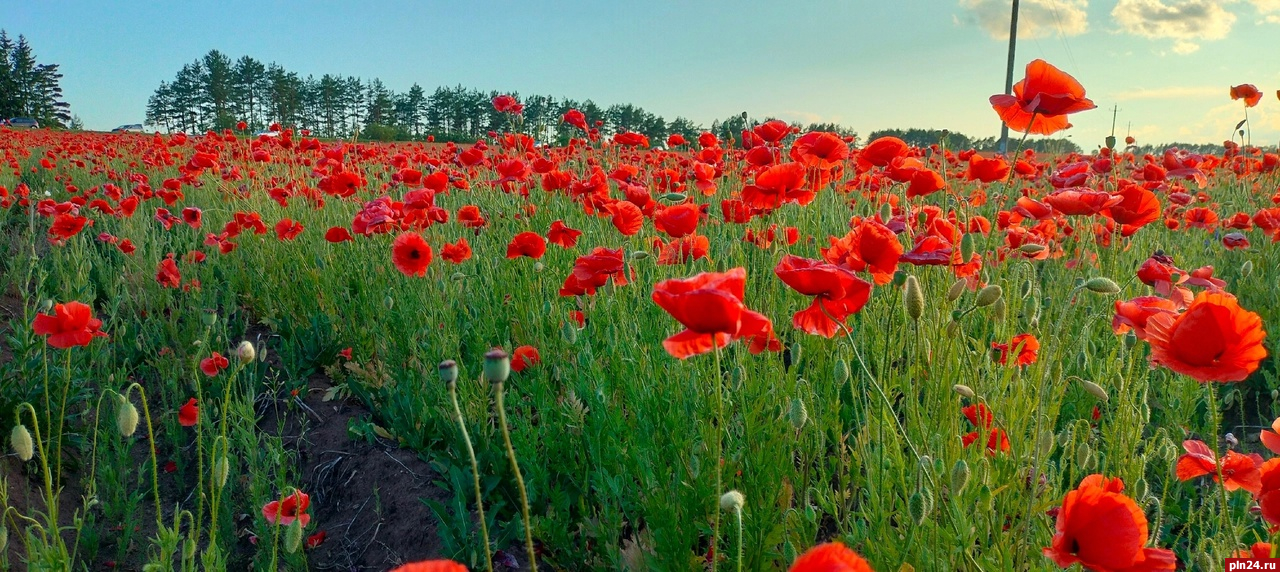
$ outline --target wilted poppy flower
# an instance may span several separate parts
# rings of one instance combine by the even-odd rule
[[[393,262],[397,269],[407,276],[425,276],[426,271],[432,260],[433,255],[431,247],[419,234],[412,232],[406,232],[399,235],[393,242],[392,253]]]
[[[1265,337],[1261,318],[1255,313],[1247,311],[1240,307],[1234,296],[1226,293],[1205,291],[1199,294],[1185,312],[1179,315],[1155,314],[1148,319],[1146,331],[1152,348],[1151,361],[1201,382],[1233,382],[1242,381],[1257,368],[1267,352],[1262,343]]]
[[[552,223],[547,236],[548,241],[563,248],[571,248],[575,246],[579,237],[581,236],[582,231],[571,228],[565,225],[562,220],[557,220]]]
[[[1228,492],[1242,488],[1257,495],[1261,487],[1260,474],[1257,467],[1263,462],[1259,455],[1245,455],[1229,450],[1222,462],[1221,473],[1226,482],[1224,486]],[[1187,453],[1179,457],[1176,464],[1176,476],[1181,482],[1205,475],[1213,475],[1214,482],[1220,482],[1218,478],[1218,460],[1213,451],[1203,441],[1187,440],[1182,443]]]
[[[389,572],[468,572],[466,567],[451,560],[433,560],[408,563],[393,569]]]
[[[791,565],[788,572],[874,572],[868,563],[858,554],[839,542],[831,542],[815,546],[799,556]]]
[[[831,338],[837,333],[848,316],[861,310],[869,299],[871,291],[871,284],[859,278],[849,270],[831,263],[807,259],[792,255],[785,255],[774,269],[775,274],[791,288],[802,294],[816,297],[807,309],[796,312],[793,318],[793,326],[807,333]]]
[[[179,424],[185,427],[195,426],[198,421],[199,409],[195,398],[190,398],[188,402],[179,409]]]
[[[1037,359],[1037,353],[1040,345],[1036,337],[1031,334],[1019,334],[1014,336],[1008,344],[992,342],[992,348],[998,352],[998,363],[1006,365],[1010,351],[1017,351],[1016,365],[1023,366],[1035,363]]]
[[[1230,88],[1230,95],[1233,100],[1244,100],[1245,107],[1254,107],[1261,101],[1262,94],[1253,84],[1241,84]]]
[[[873,219],[863,219],[850,232],[840,239],[829,237],[830,247],[819,250],[826,261],[844,266],[856,272],[866,271],[871,274],[876,284],[883,285],[891,281],[897,269],[899,260],[903,253],[903,247],[894,232],[886,226]]]
[[[296,490],[282,501],[274,500],[263,506],[262,511],[263,516],[269,523],[284,526],[292,524],[295,520],[299,520],[304,528],[308,525],[311,517],[306,513],[310,502],[308,494]]]
[[[34,334],[48,336],[46,341],[50,346],[61,349],[66,349],[76,346],[88,346],[94,337],[106,337],[106,333],[99,331],[103,321],[92,317],[92,307],[77,301],[55,304],[53,308],[54,315],[37,314],[32,324]]]
[[[536,233],[526,231],[516,235],[508,245],[506,253],[506,258],[511,259],[517,258],[522,256],[537,259],[541,258],[546,250],[546,241],[542,236]]]
[[[212,377],[217,376],[221,371],[229,366],[229,360],[217,352],[213,352],[211,356],[202,360],[199,365],[200,370],[207,376]]]
[[[673,356],[681,359],[711,351],[739,338],[748,338],[751,342],[749,349],[753,354],[766,350],[781,351],[781,343],[774,334],[771,321],[763,315],[745,308],[744,299],[746,271],[740,267],[723,273],[704,272],[690,278],[665,280],[655,285],[651,299],[684,326],[684,330],[666,339],[663,343],[664,349]]]
[[[1222,238],[1222,243],[1227,250],[1241,249],[1245,249],[1249,248],[1250,244],[1247,236],[1239,232],[1234,232],[1226,234]]]
[[[1064,570],[1079,562],[1087,570],[1137,572],[1172,571],[1177,569],[1177,559],[1171,550],[1145,547],[1148,536],[1148,522],[1140,507],[1133,500],[1122,494],[1124,486],[1120,479],[1111,479],[1095,474],[1084,478],[1078,488],[1067,493],[1057,514],[1056,529],[1051,546],[1043,549],[1043,553]]]
[[[1096,108],[1095,104],[1085,97],[1085,89],[1075,78],[1042,60],[1038,59],[1027,64],[1025,77],[1013,86],[1013,95],[999,94],[990,97],[990,103],[1009,128],[1019,132],[1049,135],[1070,127],[1066,115]]]
[[[538,364],[542,362],[539,352],[535,347],[528,345],[524,345],[516,348],[512,354],[510,364],[512,371],[521,372],[530,367]]]

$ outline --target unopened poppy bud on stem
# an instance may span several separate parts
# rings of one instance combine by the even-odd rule
[[[1035,255],[1046,250],[1046,247],[1042,245],[1034,243],[1029,243],[1022,245],[1019,249],[1020,252],[1027,255]]]
[[[1109,397],[1105,389],[1096,383],[1082,379],[1081,382],[1086,391],[1104,403],[1108,402]]]
[[[903,292],[903,299],[904,307],[908,316],[914,321],[918,321],[923,313],[925,303],[923,293],[918,281],[914,275],[909,275],[906,279]]]
[[[20,423],[13,428],[11,435],[11,445],[22,461],[29,461],[34,455],[34,444],[30,432],[23,424]]]
[[[1083,286],[1091,292],[1102,294],[1114,294],[1120,291],[1119,286],[1113,281],[1105,277],[1095,277],[1085,282]]]
[[[455,360],[444,360],[438,364],[438,374],[441,381],[448,385],[452,385],[456,382],[458,375],[458,367]]]
[[[632,251],[629,256],[632,261],[639,261],[644,260],[650,257],[650,253],[643,251]]]
[[[962,396],[971,399],[975,398],[976,394],[969,386],[961,384],[957,384],[953,386],[953,391]]]
[[[253,344],[246,340],[240,342],[236,349],[236,355],[242,365],[247,365],[253,362],[256,358],[256,349]]]
[[[285,548],[288,553],[295,553],[301,545],[303,534],[302,519],[299,518],[294,520],[289,526],[285,539]]]
[[[797,432],[800,431],[808,420],[808,412],[803,400],[798,397],[793,399],[788,414],[789,420]]]
[[[961,262],[966,263],[971,259],[974,251],[974,241],[972,233],[965,233],[961,240]]]
[[[981,289],[978,293],[975,304],[976,307],[985,307],[993,304],[1002,297],[1002,288],[998,285],[990,285]]]
[[[949,289],[946,296],[948,302],[953,302],[963,294],[966,288],[967,282],[965,279],[959,279],[952,284]]]
[[[139,414],[135,406],[127,400],[121,397],[119,403],[116,420],[118,429],[123,437],[128,437],[134,434],[140,419]]]
[[[736,490],[732,490],[721,495],[719,502],[721,509],[727,512],[736,512],[741,511],[745,503],[745,499],[743,494]]]
[[[486,379],[495,384],[505,382],[509,376],[510,372],[510,357],[504,350],[496,348],[485,354],[484,367],[484,372]]]

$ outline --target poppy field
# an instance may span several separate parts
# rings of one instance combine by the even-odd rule
[[[868,141],[766,121],[740,133],[652,141],[638,133],[603,134],[573,109],[561,119],[580,133],[565,146],[544,146],[522,131],[521,102],[507,95],[492,100],[510,126],[475,143],[324,141],[284,126],[254,137],[243,129],[162,135],[0,130],[0,416],[11,439],[0,494],[8,570],[317,570],[320,552],[376,543],[331,518],[298,444],[298,423],[323,419],[344,402],[363,408],[343,437],[414,453],[436,495],[380,518],[433,537],[383,568],[406,570],[1215,570],[1236,554],[1270,555],[1280,518],[1280,384],[1272,330],[1280,321],[1280,157],[1275,150],[1227,140],[1218,154],[1133,154],[1128,140],[1085,154],[1045,155],[1024,148],[1028,138],[1056,133],[1094,105],[1074,78],[1037,59],[1012,92],[986,101],[1015,133],[1007,155],[883,138]],[[1251,85],[1222,89],[1245,108],[1276,103]]]

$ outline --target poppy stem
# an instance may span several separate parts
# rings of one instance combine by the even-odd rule
[[[66,357],[64,366],[65,376],[61,400],[57,437],[55,443],[55,467],[54,480],[55,484],[60,484],[61,478],[61,448],[64,431],[64,425],[67,397],[70,389],[71,381],[71,349],[66,350]]]
[[[1237,539],[1235,532],[1234,523],[1231,518],[1228,492],[1226,488],[1226,480],[1223,473],[1223,461],[1226,453],[1215,455],[1215,467],[1216,477],[1219,487],[1222,517],[1222,526],[1229,529],[1232,537],[1231,541],[1233,546]],[[1216,402],[1216,387],[1211,383],[1202,383],[1206,390],[1207,407],[1211,422],[1211,437],[1215,446],[1215,454],[1217,449],[1216,445],[1220,429],[1220,417]]]
[[[723,409],[723,378],[721,367],[721,351],[716,335],[712,333],[712,340],[715,358],[716,423],[715,452],[714,458],[715,468],[715,494],[719,495],[722,490],[723,454],[723,437],[722,432],[726,431],[725,427]],[[713,528],[711,542],[711,571],[715,572],[719,558],[718,543],[721,520],[721,511],[718,506],[718,495],[713,518]]]
[[[148,435],[148,446],[153,467],[152,476],[153,494],[156,507],[156,514],[157,528],[162,527],[162,506],[158,484],[158,474],[159,470],[157,459],[154,432],[148,403],[143,387],[135,381],[127,388],[124,397],[126,401],[133,390],[137,389],[143,408],[143,412],[146,423]]]
[[[504,383],[499,381],[493,383],[495,395],[495,404],[498,414],[500,426],[509,461],[515,477],[521,502],[521,510],[524,523],[525,541],[531,571],[536,572],[537,568],[536,559],[532,538],[528,499],[525,484],[519,468],[516,455],[510,438],[504,405]]]
[[[489,540],[489,535],[483,505],[482,491],[478,471],[478,465],[472,444],[466,427],[457,396],[456,383],[450,382],[448,387],[454,411],[454,418],[459,427],[472,469],[477,511],[484,545],[484,552],[487,570],[493,572],[493,566]]]

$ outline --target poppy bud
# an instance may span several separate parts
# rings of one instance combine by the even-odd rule
[[[484,355],[484,373],[486,378],[492,383],[496,384],[505,382],[510,373],[510,359],[508,353],[501,349],[495,348]]]
[[[1006,303],[1002,297],[993,304],[993,319],[998,322],[1002,322],[1006,319],[1007,312]]]
[[[458,376],[458,367],[456,361],[452,360],[444,360],[438,364],[438,372],[440,380],[449,385],[455,384]]]
[[[808,420],[808,414],[804,401],[797,397],[792,400],[788,414],[788,418],[796,431],[800,431]]]
[[[1135,481],[1133,482],[1132,489],[1133,497],[1141,502],[1144,500],[1148,493],[1149,485],[1144,477],[1140,477]]]
[[[633,251],[629,256],[633,262],[640,261],[644,260],[650,257],[650,253],[643,251]]]
[[[1247,277],[1250,275],[1253,269],[1253,265],[1252,260],[1246,260],[1242,265],[1240,271],[1242,278]]]
[[[577,329],[570,323],[565,323],[561,329],[562,338],[570,345],[576,343],[577,333]]]
[[[451,275],[451,281],[457,282],[463,280],[467,278],[466,274],[462,272],[456,272]]]
[[[302,523],[302,519],[298,518],[291,523],[286,534],[284,546],[287,552],[291,554],[296,552],[301,545],[303,534]]]
[[[953,302],[961,296],[966,288],[967,282],[965,279],[958,279],[950,287],[946,295],[948,302]]]
[[[543,271],[545,267],[541,261],[535,262],[533,271],[537,272],[541,272]]]
[[[1037,446],[1038,456],[1042,457],[1046,457],[1053,451],[1055,444],[1055,436],[1052,431],[1045,429],[1039,436]]]
[[[887,202],[883,202],[880,211],[880,218],[882,222],[888,222],[892,217],[892,205]]]
[[[1280,390],[1275,390],[1273,389],[1270,393],[1271,396],[1273,400],[1278,399],[1280,399]]]
[[[908,509],[910,516],[917,526],[923,524],[933,507],[933,499],[932,494],[925,489],[921,489],[916,492],[909,498]]]
[[[688,198],[685,194],[673,192],[662,194],[661,199],[670,202],[682,202]]]
[[[972,257],[974,250],[974,241],[972,233],[967,233],[962,236],[960,246],[961,250],[961,263],[967,263]]]
[[[1093,459],[1091,448],[1087,442],[1080,444],[1076,452],[1076,461],[1079,468],[1086,470],[1090,467]]]
[[[1002,288],[998,285],[988,285],[978,292],[975,304],[976,307],[983,307],[988,306],[994,303],[1002,297]]]
[[[900,270],[895,273],[891,283],[893,287],[901,287],[905,282],[906,277],[906,273]]]
[[[207,327],[211,327],[215,325],[217,321],[217,315],[215,310],[209,309],[205,309],[201,316],[201,320],[203,324]]]
[[[133,435],[139,422],[139,414],[135,406],[130,402],[121,397],[117,411],[117,426],[122,436],[127,437]]]
[[[11,445],[22,461],[28,461],[34,456],[34,446],[31,434],[27,428],[20,423],[13,428],[11,435]]]
[[[264,363],[267,358],[267,347],[265,342],[260,342],[257,347],[256,352],[259,363]]]
[[[1046,250],[1046,247],[1042,245],[1033,243],[1029,243],[1022,245],[1019,249],[1020,252],[1027,255],[1035,255]]]
[[[219,488],[225,487],[229,474],[229,461],[225,454],[219,454],[213,465],[213,475],[215,485]]]
[[[802,355],[802,347],[798,341],[791,345],[789,349],[792,363],[794,364],[799,362]]]
[[[905,281],[903,293],[903,302],[907,315],[914,321],[919,321],[923,313],[925,303],[923,293],[918,281],[914,275],[908,275]]]
[[[839,385],[844,383],[850,378],[850,372],[848,363],[843,359],[837,359],[833,368],[833,373],[834,379]]]
[[[394,306],[395,302],[394,298],[388,294],[384,299],[383,303],[385,308],[388,310],[392,310]]]
[[[736,490],[732,490],[723,494],[720,498],[719,502],[720,508],[726,512],[740,512],[744,505],[745,499],[743,494]]]
[[[971,472],[968,463],[963,459],[959,459],[953,467],[950,476],[950,487],[953,495],[958,495],[965,487],[971,476]]]
[[[1104,403],[1108,402],[1109,397],[1105,389],[1096,383],[1082,379],[1081,382],[1085,390],[1099,400]]]
[[[976,397],[976,393],[972,389],[966,385],[961,384],[957,384],[953,386],[953,391],[962,396],[969,399],[973,399]]]
[[[1022,282],[1020,290],[1020,298],[1024,299],[1028,297],[1031,293],[1032,289],[1032,284],[1031,280],[1027,279]]]
[[[7,549],[8,537],[8,529],[4,524],[0,524],[0,551],[3,551]]]
[[[51,299],[45,299],[41,304],[39,308],[39,312],[45,314],[49,313],[53,306],[55,302]]]
[[[253,344],[246,340],[240,342],[236,349],[236,355],[240,362],[242,364],[246,365],[252,363],[256,358],[256,350]]]
[[[961,332],[961,327],[959,322],[955,321],[950,321],[945,328],[945,333],[950,337],[954,337],[958,336]]]
[[[1095,277],[1085,282],[1084,287],[1092,292],[1102,294],[1114,294],[1119,292],[1120,288],[1115,282],[1108,278],[1104,277]]]
[[[189,537],[184,541],[182,553],[184,561],[194,559],[197,548],[197,543],[195,539]]]

